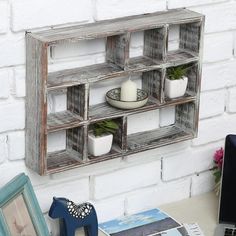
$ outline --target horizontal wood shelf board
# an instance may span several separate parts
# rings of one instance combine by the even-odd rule
[[[145,56],[138,56],[140,57],[129,58],[129,62],[125,70],[129,71],[142,72],[148,71],[156,69],[160,69],[164,67],[163,66],[164,62],[160,61],[154,60]]]
[[[105,63],[97,64],[89,66],[77,68],[64,70],[56,72],[52,72],[48,74],[47,91],[59,89],[87,83],[92,83],[100,81],[107,79],[113,79],[111,78],[126,76],[130,73],[139,73],[147,71],[162,69],[168,67],[186,64],[193,62],[196,62],[200,59],[194,53],[187,50],[180,49],[175,51],[169,52],[167,55],[167,62],[154,61],[151,59],[143,56],[130,59],[129,65],[123,70],[119,67],[111,63]]]
[[[101,64],[97,64],[78,68],[70,69],[68,69],[56,72],[52,72],[48,74],[48,79],[47,86],[48,91],[58,89],[69,87],[81,84],[96,82],[100,80],[102,80],[116,77],[124,75],[125,73],[121,68],[113,64],[109,63],[99,63]]]
[[[179,49],[177,50],[168,52],[167,55],[167,62],[165,66],[166,67],[177,66],[183,64],[187,64],[192,62],[196,62],[200,59],[199,58],[198,54],[185,49]]]
[[[125,17],[112,20],[108,20],[82,25],[68,27],[58,28],[37,32],[30,34],[34,37],[50,44],[54,44],[63,41],[75,41],[85,39],[92,39],[102,37],[106,37],[112,35],[121,34],[125,33],[129,31],[139,31],[154,28],[162,27],[166,24],[178,24],[197,21],[201,21],[204,17],[200,14],[186,9],[175,9],[161,12],[157,12],[148,14]]]
[[[152,110],[159,109],[169,106],[171,106],[188,103],[196,100],[196,97],[186,93],[183,97],[172,99],[166,99],[164,103],[161,104],[160,102],[155,99],[151,98],[149,100],[145,106],[139,108],[127,110],[124,110],[113,107],[106,103],[97,104],[97,105],[90,106],[89,113],[90,122],[96,122],[100,120],[116,118],[124,116],[133,115],[131,114],[139,113]]]
[[[128,136],[127,140],[128,144],[128,152],[131,151],[139,152],[141,150],[147,150],[153,148],[155,148],[161,146],[166,145],[184,140],[193,138],[192,134],[188,133],[174,125],[173,126],[169,126],[160,128],[155,130],[142,132],[129,135]]]
[[[68,150],[63,150],[61,151],[57,151],[49,153],[48,152],[47,161],[47,172],[51,172],[49,171],[55,172],[57,169],[57,171],[61,171],[65,169],[66,168],[70,168],[73,166],[75,166],[83,164],[83,163],[75,153]],[[81,156],[80,157],[81,159]]]
[[[72,112],[67,110],[68,111],[63,111],[49,114],[47,120],[47,132],[53,132],[66,129],[80,126],[84,123],[82,117]]]
[[[151,99],[149,99],[149,100],[145,106],[139,108],[128,110],[124,110],[116,108],[111,106],[107,103],[103,103],[91,106],[90,105],[89,111],[89,115],[91,122],[92,122],[105,119],[106,118],[110,118],[123,117],[121,116],[132,114],[136,112],[140,112],[145,111],[156,108],[156,103]]]

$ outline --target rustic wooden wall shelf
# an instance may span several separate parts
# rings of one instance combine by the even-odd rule
[[[204,24],[204,15],[185,9],[173,10],[98,22],[84,25],[54,29],[32,33],[27,31],[26,38],[27,61],[26,59],[27,75],[26,124],[26,165],[41,175],[48,174],[128,155],[142,151],[194,138],[197,134],[199,105],[199,99],[201,75],[201,60]],[[147,104],[143,107],[131,110],[119,110],[105,103],[89,106],[89,99],[90,84],[125,76],[139,72],[142,76],[142,88],[149,92],[150,98]],[[106,62],[89,66],[48,73],[48,47],[67,42],[68,43],[84,40],[96,39],[97,38],[106,38]],[[115,119],[121,125],[115,136],[113,147],[109,154],[96,158],[88,154],[87,143],[88,130],[91,123],[106,119]],[[149,131],[132,134],[127,134],[127,117],[134,114],[163,108],[175,106],[175,124]],[[192,65],[188,75],[189,79],[187,91],[183,97],[176,99],[169,99],[164,96],[164,80],[166,76],[166,69],[176,65]],[[67,110],[65,111],[48,114],[47,109],[47,95],[51,90],[66,89],[67,93]],[[62,151],[47,152],[47,134],[61,130],[66,130],[66,149]],[[144,32],[144,40],[143,55],[133,58],[129,57],[131,34],[140,31]],[[168,51],[168,40],[169,28],[173,25],[179,25],[179,49],[174,51]]]

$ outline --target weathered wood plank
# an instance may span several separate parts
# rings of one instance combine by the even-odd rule
[[[199,53],[201,36],[200,34],[202,22],[200,21],[195,23],[191,23],[181,24],[180,27],[180,38],[179,47],[183,49],[187,49],[194,52]]]
[[[45,88],[47,77],[47,44],[38,41],[27,34],[26,37],[26,45],[27,43],[26,52],[26,157],[25,161],[27,166],[35,171],[41,175],[45,174],[46,164],[46,153],[47,149],[46,145],[47,123],[47,98]]]
[[[143,54],[149,58],[154,59],[152,60],[165,61],[166,59],[166,54],[167,50],[166,46],[167,31],[167,27],[165,26],[166,27],[152,29],[144,31],[144,50]]]
[[[68,111],[63,111],[49,114],[47,120],[47,131],[48,133],[57,131],[62,130],[69,129],[67,128],[72,128],[80,126],[84,124],[83,119],[80,115],[77,114],[67,110]]]
[[[186,132],[191,133],[194,137],[195,133],[195,123],[197,122],[196,111],[196,104],[193,102],[189,102],[191,103],[181,104],[176,106],[176,116],[175,114],[176,122],[176,126],[180,128]]]
[[[175,9],[166,11],[134,16],[102,21],[83,25],[68,27],[58,28],[42,31],[31,35],[45,42],[52,44],[59,43],[63,41],[75,41],[83,39],[87,39],[102,38],[114,35],[125,33],[131,30],[134,31],[139,31],[149,29],[157,28],[161,27],[166,24],[177,24],[198,21],[202,19],[202,15],[198,13],[185,9]]]
[[[144,151],[162,146],[167,145],[181,141],[193,138],[193,135],[190,133],[188,133],[181,129],[175,126],[170,126],[166,127],[163,127],[155,130],[142,132],[129,135],[128,136],[128,152],[130,151],[135,153],[136,152]]]
[[[95,82],[106,79],[122,76],[125,74],[123,70],[119,67],[113,64],[103,63],[99,64],[72,69],[68,69],[56,72],[53,72],[49,73],[48,77],[48,81],[47,88],[49,91],[51,90],[69,87],[78,85],[82,84]]]
[[[179,50],[168,53],[167,58],[167,62],[165,63],[143,56],[142,57],[130,58],[129,62],[124,71],[119,67],[113,64],[109,63],[105,63],[88,66],[79,68],[63,70],[61,71],[49,73],[48,78],[47,90],[49,91],[78,85],[88,83],[92,83],[100,81],[107,79],[111,79],[123,76],[127,76],[131,73],[135,73],[149,71],[174,66],[185,64],[198,61],[199,58],[194,53],[187,50]]]
[[[129,55],[130,37],[130,33],[125,33],[127,34],[117,35],[111,36],[107,38],[106,47],[106,61],[112,63],[113,63],[122,68],[122,69],[125,68],[128,62]]]
[[[162,70],[155,70],[151,71],[145,72],[142,74],[142,89],[143,89],[148,92],[149,96],[151,96],[155,98],[160,102],[161,102],[161,90],[162,74]]]
[[[143,107],[129,110],[124,110],[113,107],[106,103],[102,103],[91,106],[90,105],[89,112],[89,118],[92,123],[96,122],[100,120],[108,119],[112,119],[124,116],[126,116],[134,114],[152,110],[159,109],[170,106],[175,106],[175,105],[187,103],[196,100],[196,97],[190,94],[187,93],[182,97],[174,99],[166,99],[164,103],[161,103],[157,101],[157,100],[150,97],[148,103],[144,106]]]
[[[57,151],[49,153],[48,152],[47,159],[47,167],[46,174],[54,173],[70,169],[79,165],[83,164],[82,160],[81,162],[81,156],[79,159],[77,153],[67,150],[63,150],[61,151]]]

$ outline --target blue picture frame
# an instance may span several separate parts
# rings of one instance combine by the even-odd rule
[[[31,232],[30,235],[43,236],[48,236],[50,235],[43,215],[38,202],[35,195],[32,185],[28,176],[27,177],[23,172],[14,178],[8,183],[0,189],[0,235],[9,236],[13,236],[13,231],[22,232],[22,230],[27,230],[27,232]],[[21,219],[18,219],[18,214]]]

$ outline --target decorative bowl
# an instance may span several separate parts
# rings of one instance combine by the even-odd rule
[[[137,89],[137,101],[124,101],[120,100],[120,98],[121,88],[115,88],[111,90],[109,90],[106,94],[106,100],[111,106],[122,109],[131,109],[138,108],[143,106],[147,103],[148,99],[148,94],[146,91],[139,89]]]

